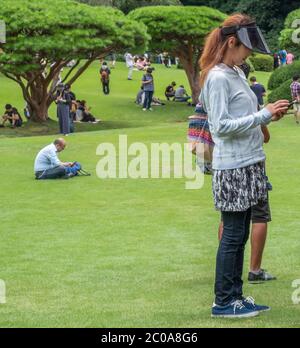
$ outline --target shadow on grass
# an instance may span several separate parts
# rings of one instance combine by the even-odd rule
[[[28,137],[35,136],[52,135],[59,134],[58,130],[59,128],[58,122],[50,119],[46,122],[41,123],[37,123],[28,121],[20,128],[15,128],[15,129],[8,127],[0,128],[0,137]],[[91,132],[103,130],[117,129],[128,128],[137,128],[145,126],[145,124],[137,124],[133,122],[111,121],[103,121],[96,124],[88,123],[75,123],[75,133],[86,132]]]

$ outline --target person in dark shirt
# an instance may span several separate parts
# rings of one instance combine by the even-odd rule
[[[71,128],[70,121],[70,110],[72,103],[71,98],[66,87],[68,88],[70,87],[61,83],[57,86],[57,96],[56,100],[57,108],[57,115],[59,122],[59,127],[60,133],[66,136],[68,136],[69,135],[71,131],[70,126]]]
[[[172,85],[167,86],[165,91],[165,95],[168,101],[169,100],[171,99],[169,98],[174,98],[175,96],[175,90],[176,82],[173,81],[171,84]]]
[[[263,85],[259,84],[257,81],[256,76],[255,78],[254,76],[250,78],[251,86],[252,87],[250,87],[255,94],[257,98],[258,102],[258,110],[262,109],[264,106],[264,102],[263,97],[266,96],[266,91]]]
[[[75,131],[74,121],[76,117],[76,111],[77,107],[76,102],[76,96],[74,92],[72,92],[71,87],[72,89],[71,85],[67,84],[66,83],[65,88],[66,93],[68,93],[70,101],[69,103],[70,111],[70,133],[74,133]]]
[[[22,118],[17,109],[10,104],[7,104],[5,107],[5,112],[3,116],[2,117],[2,122],[0,126],[3,127],[8,120],[10,123],[12,128],[21,127],[23,123],[23,122]]]

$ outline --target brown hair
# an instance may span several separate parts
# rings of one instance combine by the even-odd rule
[[[228,43],[229,39],[232,35],[229,36],[224,39],[221,32],[221,27],[215,29],[210,33],[206,39],[204,49],[200,61],[201,74],[200,79],[200,85],[202,88],[204,84],[210,70],[216,65],[221,63],[227,51],[228,47]],[[228,27],[242,25],[246,25],[253,22],[253,21],[249,16],[239,13],[238,14],[234,14],[229,17],[223,22],[222,27]]]

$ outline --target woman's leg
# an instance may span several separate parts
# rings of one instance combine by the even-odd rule
[[[251,208],[247,211],[247,215],[245,217],[245,223],[244,227],[245,231],[244,237],[240,246],[237,253],[236,260],[235,270],[234,283],[234,297],[237,299],[241,299],[243,296],[243,283],[242,276],[243,272],[244,256],[245,246],[249,238],[250,229],[251,217]]]
[[[62,113],[62,109],[61,111],[62,106],[60,105],[58,105],[57,108],[57,115],[59,123],[59,128],[60,134],[63,134],[63,128]]]
[[[215,303],[220,306],[226,306],[234,300],[237,292],[241,292],[240,290],[242,286],[241,279],[241,273],[243,262],[244,247],[249,235],[249,230],[246,230],[250,220],[247,215],[251,215],[251,211],[249,210],[245,212],[222,212],[222,215],[224,223],[223,233],[217,255],[216,271],[215,292],[216,298]]]
[[[64,106],[62,112],[62,134],[66,135],[70,133],[70,123],[69,110],[68,106]]]

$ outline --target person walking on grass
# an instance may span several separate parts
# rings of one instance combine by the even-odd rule
[[[143,75],[142,82],[145,97],[143,107],[143,111],[148,111],[146,110],[152,111],[151,105],[154,93],[154,79],[152,73],[152,68],[148,68],[146,74]]]
[[[257,98],[258,104],[258,108],[259,110],[264,108],[264,99],[263,99],[266,95],[266,91],[264,86],[262,84],[258,83],[256,78],[257,77],[253,76],[250,78],[251,86],[252,87],[250,87],[255,94]]]
[[[101,68],[100,67],[100,72],[101,80],[103,88],[103,92],[105,95],[109,95],[110,91],[110,85],[109,87],[110,81],[110,77],[111,71],[108,66],[107,63],[108,62],[103,62]]]
[[[293,81],[290,87],[291,88],[291,92],[292,100],[295,102],[293,106],[294,110],[295,119],[297,124],[299,125],[300,119],[300,78],[300,74],[299,76],[298,74],[293,77]]]
[[[251,18],[242,14],[236,14],[227,18],[221,27],[215,29],[207,38],[201,60],[201,71],[200,84],[202,89],[200,99],[208,116],[210,129],[215,146],[213,156],[213,193],[215,206],[217,210],[221,211],[224,225],[222,236],[217,253],[215,283],[215,299],[212,309],[212,317],[227,318],[241,318],[257,316],[260,312],[270,310],[268,306],[257,305],[251,297],[245,298],[243,292],[243,283],[242,278],[245,246],[249,237],[251,214],[251,207],[267,200],[267,182],[265,172],[265,158],[261,128],[271,122],[280,120],[288,110],[289,100],[280,100],[273,104],[269,104],[260,111],[257,111],[257,98],[250,88],[244,73],[238,67],[255,51],[267,54],[271,53],[259,29]]]

